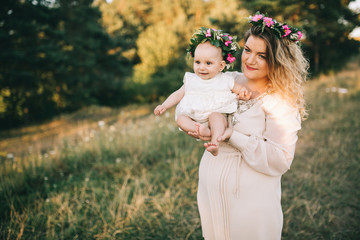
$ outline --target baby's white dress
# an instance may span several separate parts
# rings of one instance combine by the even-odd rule
[[[207,122],[209,115],[214,112],[223,113],[232,113],[236,111],[237,107],[236,94],[232,93],[231,89],[234,87],[236,72],[221,72],[211,79],[207,80],[202,79],[194,73],[186,72],[183,80],[185,87],[185,94],[183,98],[176,107],[175,119],[181,115],[187,116],[198,122],[203,123]]]

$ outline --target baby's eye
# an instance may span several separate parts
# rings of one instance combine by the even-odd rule
[[[211,65],[212,63],[211,62],[207,62],[207,65]]]
[[[250,49],[246,48],[244,48],[244,51],[249,52],[250,52]]]
[[[196,64],[200,64],[200,61],[195,61]]]

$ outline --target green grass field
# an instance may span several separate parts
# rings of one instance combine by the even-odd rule
[[[131,106],[123,109],[89,108],[40,126],[34,126],[5,133],[0,136],[0,239],[190,239],[201,239],[200,221],[196,201],[199,162],[203,151],[202,143],[194,140],[178,130],[173,119],[173,111],[159,118],[154,117],[151,113],[152,106]],[[304,122],[299,137],[296,154],[292,167],[282,178],[282,202],[284,214],[283,239],[360,239],[360,146],[360,65],[357,61],[340,73],[314,79],[306,84],[306,93],[310,117]]]

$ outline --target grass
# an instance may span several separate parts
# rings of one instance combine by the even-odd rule
[[[160,118],[151,115],[152,106],[131,106],[124,109],[90,108],[71,115],[64,116],[47,124],[20,129],[0,134],[0,239],[201,239],[201,230],[196,201],[199,162],[203,150],[202,145],[177,130],[173,117],[173,112]],[[309,81],[306,86],[306,94],[309,105],[309,119],[303,123],[303,128],[299,133],[296,155],[291,170],[282,177],[282,202],[284,214],[283,239],[360,239],[359,225],[360,221],[360,185],[358,178],[360,171],[360,72],[358,63],[353,63],[345,71]]]

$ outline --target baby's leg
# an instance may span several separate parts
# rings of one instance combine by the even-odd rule
[[[217,139],[223,134],[226,128],[227,124],[226,118],[220,113],[212,113],[209,117],[209,125],[211,132],[211,141],[205,145],[206,149],[210,152],[215,156],[218,154],[218,143]]]
[[[182,115],[178,117],[176,121],[178,126],[185,132],[199,132],[201,136],[207,137],[210,136],[210,129],[199,123],[198,123],[187,116]]]

